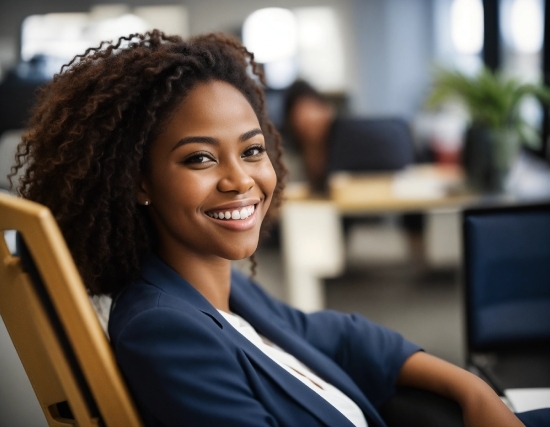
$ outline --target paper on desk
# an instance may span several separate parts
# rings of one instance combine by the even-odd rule
[[[417,173],[413,170],[405,170],[395,176],[392,187],[392,191],[395,197],[406,199],[435,199],[444,197],[448,193],[449,182],[448,180],[437,176],[426,174],[421,174]]]
[[[517,388],[515,389],[508,389],[504,390],[505,397],[507,397],[515,412],[523,412],[536,409],[545,408],[550,408],[550,388]]]

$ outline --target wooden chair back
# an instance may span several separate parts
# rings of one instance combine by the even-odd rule
[[[94,311],[84,286],[56,222],[48,209],[42,205],[9,195],[0,193],[0,231],[17,230],[18,242],[16,254],[11,253],[3,237],[0,242],[0,313],[50,426],[80,426],[137,427],[142,425],[138,414],[116,363],[111,347]]]

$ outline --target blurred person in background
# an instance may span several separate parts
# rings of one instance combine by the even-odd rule
[[[336,116],[336,111],[330,101],[308,83],[302,80],[298,80],[287,89],[284,104],[284,120],[283,131],[287,137],[289,144],[296,149],[300,156],[307,180],[314,192],[324,192],[326,188],[328,165],[330,131]]]

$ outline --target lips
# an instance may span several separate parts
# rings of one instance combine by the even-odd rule
[[[207,211],[206,214],[210,217],[215,219],[230,220],[243,220],[248,218],[253,214],[255,209],[255,204],[250,205],[238,208],[225,208]]]

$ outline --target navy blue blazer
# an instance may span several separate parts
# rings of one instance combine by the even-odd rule
[[[151,256],[142,270],[141,278],[124,289],[115,300],[109,322],[109,331],[117,360],[146,426],[223,426],[227,427],[296,426],[332,426],[353,427],[347,418],[317,394],[274,362],[231,326],[197,290],[156,256]],[[356,402],[365,415],[370,426],[386,426],[376,409],[392,395],[398,373],[404,361],[420,348],[395,332],[373,323],[360,316],[327,311],[306,314],[273,299],[242,273],[233,272],[231,282],[230,309],[245,319],[261,334],[300,360],[322,378],[335,386]]]

